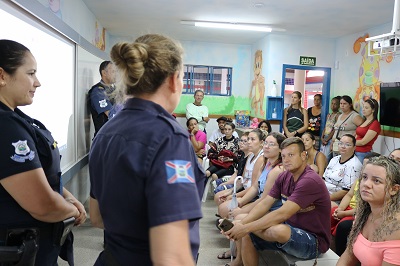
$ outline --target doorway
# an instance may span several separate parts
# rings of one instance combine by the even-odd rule
[[[331,72],[331,68],[323,67],[304,66],[283,64],[282,77],[282,83],[281,94],[284,99],[284,104],[283,108],[286,108],[290,102],[290,96],[294,90],[298,90],[302,93],[303,97],[302,101],[303,107],[308,108],[313,106],[313,96],[318,93],[322,94],[321,126],[321,134],[325,124],[326,117],[330,109],[330,94]],[[282,121],[280,128],[281,132],[283,123]],[[308,72],[311,74],[307,76]]]

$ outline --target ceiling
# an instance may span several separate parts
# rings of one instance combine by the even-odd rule
[[[104,28],[113,36],[127,38],[136,37],[146,33],[160,33],[168,35],[182,41],[196,41],[247,44],[253,44],[267,35],[268,33],[231,30],[209,29],[180,24],[180,20],[193,20],[244,23],[268,24],[273,27],[287,29],[283,34],[335,38],[345,35],[364,31],[386,23],[391,23],[393,18],[394,0],[298,0],[111,0],[82,0],[93,13]]]

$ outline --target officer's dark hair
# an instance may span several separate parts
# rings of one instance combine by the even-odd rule
[[[197,124],[198,122],[199,121],[195,118],[193,117],[191,117],[187,120],[186,125],[188,127],[191,120],[196,120]]]
[[[8,73],[9,75],[13,75],[19,67],[23,65],[25,61],[26,52],[31,52],[28,48],[21,44],[17,42],[10,40],[3,39],[1,40],[0,41],[0,67],[4,69],[4,71]]]
[[[110,54],[112,60],[119,71],[122,84],[116,88],[125,90],[125,94],[129,95],[154,94],[166,78],[172,75],[183,68],[183,48],[177,41],[165,36],[157,34],[148,34],[140,37],[132,43],[124,42],[118,43],[112,47]]]
[[[106,69],[107,67],[111,62],[112,61],[104,61],[100,64],[99,69],[100,76],[102,76],[102,71]]]

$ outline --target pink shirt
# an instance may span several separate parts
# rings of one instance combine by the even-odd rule
[[[362,266],[370,266],[381,265],[383,261],[396,265],[400,265],[400,240],[393,240],[381,242],[371,242],[368,240],[360,233],[357,238],[354,244],[353,249],[353,253],[361,263]]]
[[[197,141],[201,141],[203,143],[203,147],[200,148],[204,149],[206,142],[207,144],[207,139],[206,135],[203,131],[199,130],[195,135],[196,142]],[[191,134],[190,131],[189,134]],[[190,135],[189,138],[190,140]]]

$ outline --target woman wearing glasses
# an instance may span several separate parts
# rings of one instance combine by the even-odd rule
[[[377,118],[379,107],[378,102],[374,99],[368,99],[364,101],[363,106],[362,113],[365,119],[365,120],[356,130],[356,147],[355,151],[356,155],[362,163],[364,159],[367,154],[369,154],[372,150],[372,146],[376,140],[379,135],[381,130],[381,126]]]
[[[355,155],[355,150],[356,140],[354,136],[350,134],[343,135],[338,143],[339,149],[339,155],[332,158],[327,167],[324,173],[323,178],[330,194],[331,204],[332,202],[332,207],[338,206],[341,200],[347,193],[350,189],[352,184],[354,183],[360,172],[362,167],[361,163]]]

